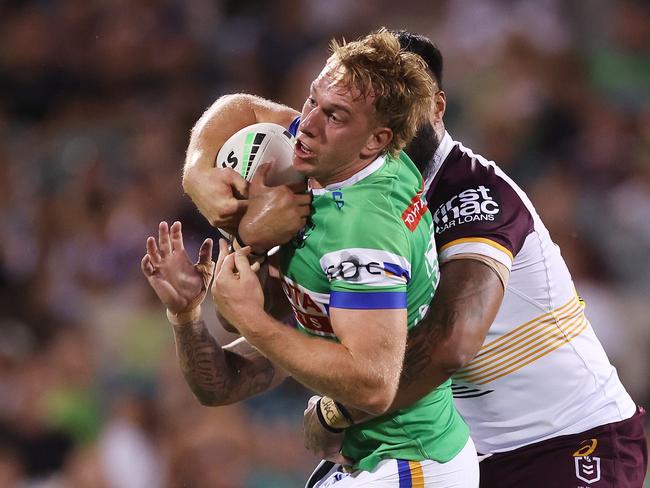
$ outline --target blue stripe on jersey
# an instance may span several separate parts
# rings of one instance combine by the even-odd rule
[[[410,467],[408,461],[406,460],[397,459],[399,479],[399,488],[412,488],[412,480]]]
[[[386,272],[399,277],[405,277],[407,282],[411,281],[410,280],[410,276],[408,271],[397,264],[388,262],[384,262],[384,268]]]
[[[288,130],[294,137],[298,134],[297,133],[298,128],[301,118],[300,116],[297,116],[292,122],[289,127]]]
[[[406,292],[354,292],[333,290],[330,294],[330,307],[348,309],[407,309],[407,297]]]

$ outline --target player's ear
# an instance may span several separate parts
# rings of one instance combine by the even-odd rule
[[[393,130],[387,127],[378,127],[374,129],[362,151],[362,156],[367,156],[369,157],[381,152],[389,145],[393,138]]]
[[[446,95],[444,91],[440,90],[434,93],[434,97],[432,105],[432,110],[430,114],[430,120],[431,124],[435,127],[437,123],[441,123],[445,113],[446,109]]]

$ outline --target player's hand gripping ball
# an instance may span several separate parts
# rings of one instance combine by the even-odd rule
[[[246,180],[250,182],[257,169],[264,163],[274,159],[274,163],[266,178],[265,184],[269,186],[289,185],[306,181],[304,177],[293,168],[292,163],[295,138],[282,125],[271,123],[258,123],[246,127],[233,134],[224,144],[219,151],[215,160],[215,166],[219,168],[229,168],[235,170]],[[228,239],[233,238],[230,234],[219,229]]]

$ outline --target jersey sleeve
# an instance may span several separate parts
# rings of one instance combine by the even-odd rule
[[[472,253],[483,255],[496,260],[510,269],[515,256],[520,251],[527,236],[533,229],[533,217],[514,185],[494,164],[474,157],[455,147],[449,155],[449,159],[434,180],[427,194],[428,205],[433,215],[436,241],[440,264],[446,263],[453,255]]]
[[[406,225],[400,220],[389,214],[383,215],[379,208],[364,213],[357,218],[345,219],[351,224],[332,237],[336,245],[321,256],[320,266],[330,282],[330,307],[354,309],[384,309],[407,308],[406,289],[411,277],[410,246],[405,233]]]
[[[292,122],[288,128],[288,130],[294,137],[297,135],[298,127],[300,123],[301,119],[301,116],[297,116]]]

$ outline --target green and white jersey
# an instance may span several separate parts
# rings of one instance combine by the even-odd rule
[[[439,278],[432,219],[422,195],[422,177],[403,151],[398,158],[381,157],[346,181],[313,191],[313,211],[310,223],[293,242],[282,247],[280,255],[284,290],[292,305],[299,329],[307,334],[330,340],[337,340],[329,319],[329,307],[349,309],[407,309],[408,329],[417,326],[427,310]],[[453,406],[449,380],[409,408],[378,417],[368,422],[346,429],[342,453],[355,460],[357,469],[372,470],[381,459],[432,460],[446,462],[455,456],[464,446],[468,438],[468,428]]]

